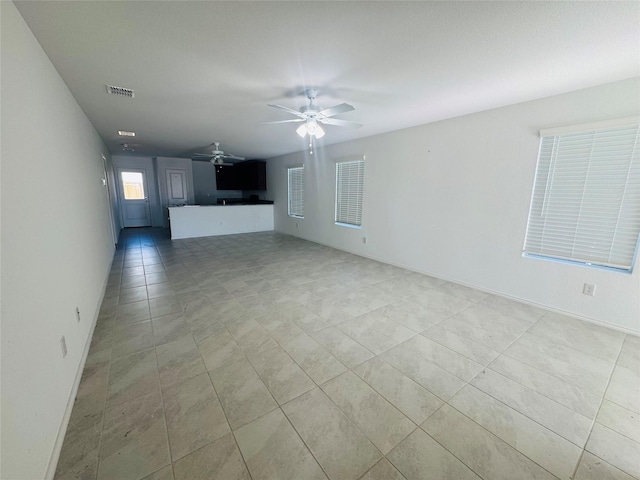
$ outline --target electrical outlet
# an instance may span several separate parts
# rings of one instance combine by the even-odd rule
[[[67,350],[66,341],[64,336],[62,336],[60,340],[60,344],[62,353],[63,360],[65,358],[67,354]]]
[[[78,307],[77,306],[75,310],[77,321],[78,322],[80,322],[81,318],[80,316],[80,312]]]
[[[583,289],[583,294],[590,296],[594,296],[595,294],[596,285],[595,284],[591,284],[585,283]]]
[[[367,242],[367,237],[365,236],[363,236],[362,240],[363,244],[366,244]]]

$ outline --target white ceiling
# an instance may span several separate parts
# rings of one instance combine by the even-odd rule
[[[271,102],[297,109],[307,102],[300,92],[307,87],[319,88],[318,104],[326,108],[345,101],[357,110],[337,117],[365,124],[358,130],[329,126],[319,144],[331,144],[632,77],[640,76],[640,2],[378,2],[268,1],[250,2],[126,1],[16,1],[16,5],[73,94],[99,132],[112,154],[121,154],[121,143],[135,144],[136,155],[187,156],[196,151],[204,152],[213,141],[221,141],[221,150],[250,158],[266,158],[307,148],[295,132],[296,124],[259,125],[263,122],[294,118],[266,105]],[[106,94],[106,84],[135,89],[134,100]],[[133,142],[118,137],[117,130],[133,130],[138,134]]]

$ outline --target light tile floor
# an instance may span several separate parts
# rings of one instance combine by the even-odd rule
[[[640,342],[639,338],[277,233],[262,233],[170,241],[165,230],[134,229],[124,231],[114,262],[57,469],[56,479],[294,479],[509,479],[617,480],[640,478]]]

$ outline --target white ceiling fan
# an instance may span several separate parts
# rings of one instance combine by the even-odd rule
[[[310,137],[321,138],[326,133],[318,123],[343,127],[359,128],[363,126],[361,123],[333,118],[334,116],[351,111],[356,110],[351,104],[344,103],[328,108],[324,108],[317,106],[314,102],[318,92],[317,89],[311,88],[303,91],[305,95],[309,100],[309,105],[302,107],[299,111],[283,106],[270,104],[267,106],[280,109],[299,117],[295,119],[269,122],[263,124],[295,123],[300,122],[305,122],[295,131],[302,137],[309,135]]]
[[[221,142],[215,142],[212,144],[214,147],[210,154],[196,153],[192,154],[192,160],[201,161],[209,161],[215,165],[224,165],[231,166],[235,164],[225,160],[231,160],[242,161],[246,158],[230,154],[225,154],[219,147]]]

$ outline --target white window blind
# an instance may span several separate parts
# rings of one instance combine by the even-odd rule
[[[633,266],[640,232],[640,125],[627,126],[545,136],[541,138],[536,176],[534,184],[524,249],[524,254],[528,256],[539,256],[622,270],[630,272]]]
[[[292,168],[288,168],[288,215],[291,216],[303,218],[304,216],[304,167],[294,167]]]
[[[336,165],[336,208],[335,219],[336,223],[358,226],[362,225],[362,209],[363,189],[364,167],[364,160],[338,162]]]

